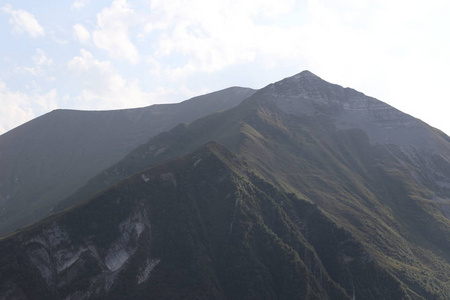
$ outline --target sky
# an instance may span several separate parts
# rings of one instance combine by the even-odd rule
[[[51,0],[44,1],[25,0],[0,0],[0,134],[54,109],[104,110],[147,106],[152,104],[180,102],[195,96],[233,86],[261,88],[271,83],[307,70],[330,82],[355,89],[385,102],[450,134],[450,32],[450,1],[446,0],[243,0]]]

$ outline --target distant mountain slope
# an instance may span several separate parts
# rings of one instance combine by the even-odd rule
[[[85,111],[57,110],[29,122],[0,136],[0,236],[47,215],[48,211],[61,199],[71,194],[91,177],[116,162],[139,145],[148,141],[151,137],[180,123],[192,121],[200,117],[236,106],[253,93],[253,89],[234,87],[194,98],[177,104],[155,105],[143,108],[111,111]]]
[[[133,151],[121,161],[92,178],[87,185],[68,198],[59,209],[72,205],[121,179],[160,162],[189,152],[211,140],[221,143],[244,160],[262,178],[286,192],[316,204],[334,222],[349,232],[387,272],[391,273],[414,293],[426,299],[450,299],[450,138],[438,130],[382,102],[354,90],[329,83],[308,72],[303,73],[270,85],[258,91],[238,106],[227,111],[202,118],[188,125],[181,125],[157,136]]]
[[[379,266],[369,252],[347,232],[335,224],[314,205],[291,194],[283,193],[255,174],[249,166],[218,144],[209,143],[191,154],[151,168],[120,182],[85,202],[0,241],[0,299],[259,299],[333,299],[421,299],[394,276]]]

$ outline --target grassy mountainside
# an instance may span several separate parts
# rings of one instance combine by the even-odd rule
[[[284,193],[257,175],[250,166],[216,143],[209,143],[191,154],[153,167],[126,179],[72,208],[51,217],[0,241],[0,298],[22,299],[175,299],[421,299],[392,274],[380,266],[375,258],[346,230],[334,222],[315,205],[290,193]]]
[[[190,122],[200,117],[236,106],[252,94],[255,90],[235,87],[201,96],[176,104],[155,105],[143,108],[111,111],[85,111],[57,110],[29,122],[0,136],[0,236],[47,215],[50,209],[62,199],[84,185],[89,178],[123,158],[126,154],[160,132],[171,129],[179,123]]]
[[[189,125],[182,125],[156,137],[132,152],[120,162],[91,179],[89,184],[69,198],[60,208],[69,206],[105,187],[148,166],[186,153],[211,140],[221,143],[245,161],[257,175],[283,191],[317,205],[328,219],[353,237],[383,270],[396,277],[411,296],[428,299],[450,299],[450,223],[448,211],[450,200],[450,137],[407,115],[383,103],[355,91],[330,84],[309,73],[304,73],[264,88],[235,108],[197,120]]]

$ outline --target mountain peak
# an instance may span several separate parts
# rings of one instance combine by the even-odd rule
[[[308,70],[305,70],[289,78],[295,79],[312,78],[319,78],[319,77]]]
[[[322,83],[327,83],[318,76],[307,70],[305,70],[297,74],[286,78],[274,84],[285,83],[294,84],[302,86],[309,85],[315,85],[321,82]]]
[[[417,120],[383,102],[350,88],[345,88],[339,85],[328,82],[306,70],[295,75],[274,83],[259,91],[258,95],[267,103],[271,103],[287,114],[294,115],[301,117],[306,116],[311,117],[321,115],[330,117],[336,129],[345,129],[358,128],[363,130],[369,137],[371,142],[377,144],[384,144],[395,143],[405,145],[413,145],[417,146],[429,144],[427,129],[423,129]],[[413,127],[417,129],[413,132],[409,130]],[[412,132],[407,134],[402,131]]]
[[[335,100],[333,96],[337,93],[335,89],[342,89],[342,87],[332,84],[324,80],[307,70],[305,70],[293,76],[285,78],[284,79],[274,83],[261,90],[262,94],[278,97],[302,99],[312,99],[318,102],[327,102]]]

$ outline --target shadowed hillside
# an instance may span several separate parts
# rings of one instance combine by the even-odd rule
[[[235,87],[197,97],[181,103],[157,105],[142,108],[111,111],[87,111],[57,110],[29,122],[0,136],[0,236],[46,216],[51,208],[78,188],[84,185],[89,178],[118,161],[137,146],[146,142],[155,135],[163,131],[168,130],[180,123],[187,123],[209,114],[228,109],[237,105],[255,91],[250,89]]]
[[[22,299],[165,299],[354,299],[356,294],[360,299],[410,299],[411,292],[394,276],[379,266],[376,261],[357,240],[327,217],[314,205],[291,194],[283,193],[253,173],[249,166],[218,144],[210,143],[191,154],[159,165],[118,183],[83,203],[0,241],[0,297]]]

